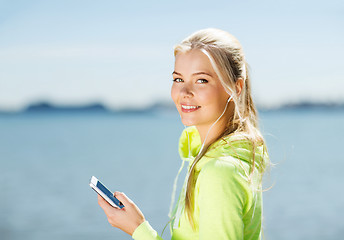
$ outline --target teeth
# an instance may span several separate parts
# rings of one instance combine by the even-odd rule
[[[199,107],[197,106],[192,106],[182,105],[182,108],[185,109],[196,109]]]

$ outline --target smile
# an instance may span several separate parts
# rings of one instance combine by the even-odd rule
[[[181,105],[181,110],[184,112],[190,112],[195,111],[200,108],[200,106],[186,105]]]

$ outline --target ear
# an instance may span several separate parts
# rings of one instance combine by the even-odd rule
[[[236,92],[238,96],[240,95],[244,86],[244,80],[242,78],[238,78],[236,82]]]

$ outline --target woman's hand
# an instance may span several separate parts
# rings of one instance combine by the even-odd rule
[[[132,235],[135,230],[139,225],[145,221],[145,219],[142,213],[139,208],[135,205],[133,201],[128,198],[124,193],[115,192],[114,196],[120,201],[122,202],[125,207],[121,209],[114,208],[108,203],[98,194],[98,203],[105,213],[107,217],[109,222],[112,226],[120,229],[130,235]]]

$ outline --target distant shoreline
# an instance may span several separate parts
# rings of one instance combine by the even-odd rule
[[[46,102],[40,102],[38,103],[30,104],[25,108],[21,110],[17,111],[0,110],[0,113],[4,114],[35,113],[86,113],[90,112],[97,113],[138,114],[150,113],[154,112],[167,111],[176,111],[174,105],[170,103],[156,103],[147,107],[139,108],[134,108],[110,109],[100,103],[94,103],[77,106],[61,106]],[[321,102],[317,103],[311,102],[301,102],[297,103],[290,103],[286,104],[276,107],[271,107],[257,106],[259,112],[271,112],[287,110],[340,110],[344,111],[344,103],[325,103]]]

